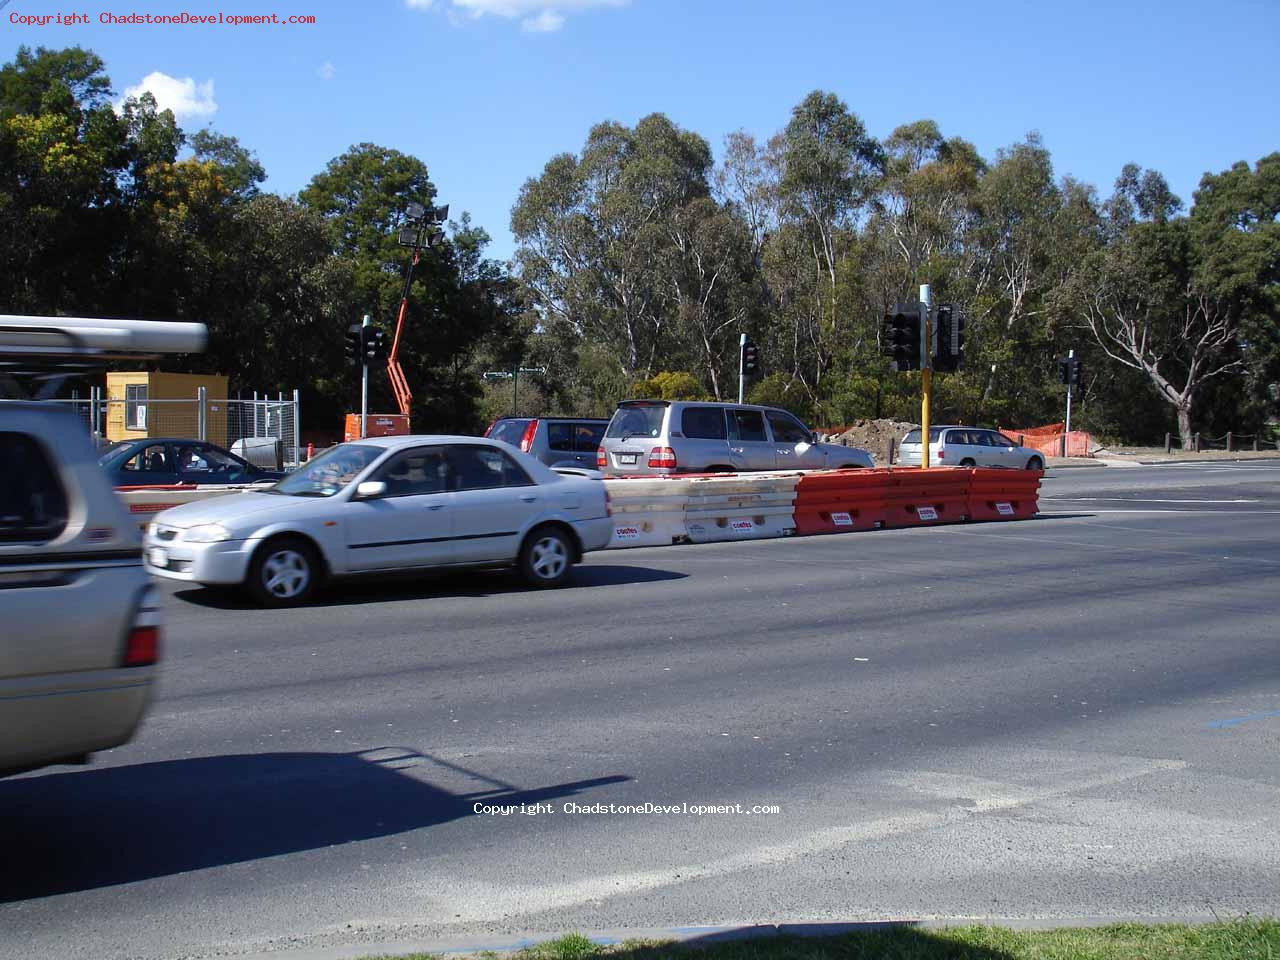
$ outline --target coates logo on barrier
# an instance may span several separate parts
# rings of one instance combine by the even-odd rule
[[[755,525],[753,521],[749,519],[737,519],[731,521],[729,525],[731,530],[738,532],[749,532],[754,531]]]
[[[618,539],[635,539],[639,538],[641,532],[638,527],[630,526],[620,527],[615,528],[615,537]]]

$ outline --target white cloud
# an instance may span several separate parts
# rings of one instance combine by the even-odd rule
[[[445,9],[452,19],[455,12],[462,12],[475,19],[490,15],[505,19],[520,19],[522,30],[539,33],[554,32],[562,27],[565,21],[565,15],[596,8],[625,6],[630,0],[447,0],[449,6]],[[435,0],[405,0],[406,6],[416,9],[432,9],[435,5]]]
[[[326,61],[316,71],[317,75],[323,80],[328,81],[333,79],[337,71],[331,61]]]
[[[564,25],[564,16],[550,9],[541,12],[535,16],[524,19],[521,24],[522,29],[528,32],[544,33],[557,31]]]
[[[138,85],[126,87],[124,94],[126,99],[139,96],[145,92],[150,92],[154,97],[160,110],[171,109],[177,119],[212,116],[218,108],[214,98],[214,82],[211,78],[203,83],[198,83],[192,78],[177,78],[158,71],[146,75]]]

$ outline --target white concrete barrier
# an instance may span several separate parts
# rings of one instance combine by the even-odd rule
[[[792,535],[796,529],[794,505],[799,474],[761,474],[691,479],[691,490],[685,512],[685,526],[689,540],[695,543],[703,543],[773,538]]]
[[[605,479],[613,521],[613,534],[609,547],[617,549],[648,546],[664,546],[686,541],[685,514],[691,481],[677,478],[669,479],[647,479]]]

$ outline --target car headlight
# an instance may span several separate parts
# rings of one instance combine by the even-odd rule
[[[196,543],[213,543],[231,539],[230,531],[220,524],[206,524],[193,527],[184,531],[182,538],[185,542]]]

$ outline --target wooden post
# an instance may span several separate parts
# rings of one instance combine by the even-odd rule
[[[1193,439],[1193,446],[1194,452],[1201,453],[1201,436],[1199,432],[1195,432]]]
[[[1232,431],[1228,431],[1226,437],[1227,448],[1227,452],[1232,452],[1233,448],[1233,435]]]
[[[887,454],[886,465],[891,467],[893,463],[893,458],[895,450],[895,442],[894,438],[889,438],[887,445]]]
[[[1253,451],[1258,453],[1259,449],[1259,439],[1257,435],[1255,435],[1253,441]]]
[[[1167,454],[1171,453],[1172,445],[1172,438],[1170,432],[1166,432],[1165,441],[1165,453]]]
[[[1065,459],[1067,455],[1067,433],[1065,432],[1061,435],[1060,448],[1060,456]]]
[[[1018,434],[1018,440],[1019,446],[1025,446],[1025,434]]]

